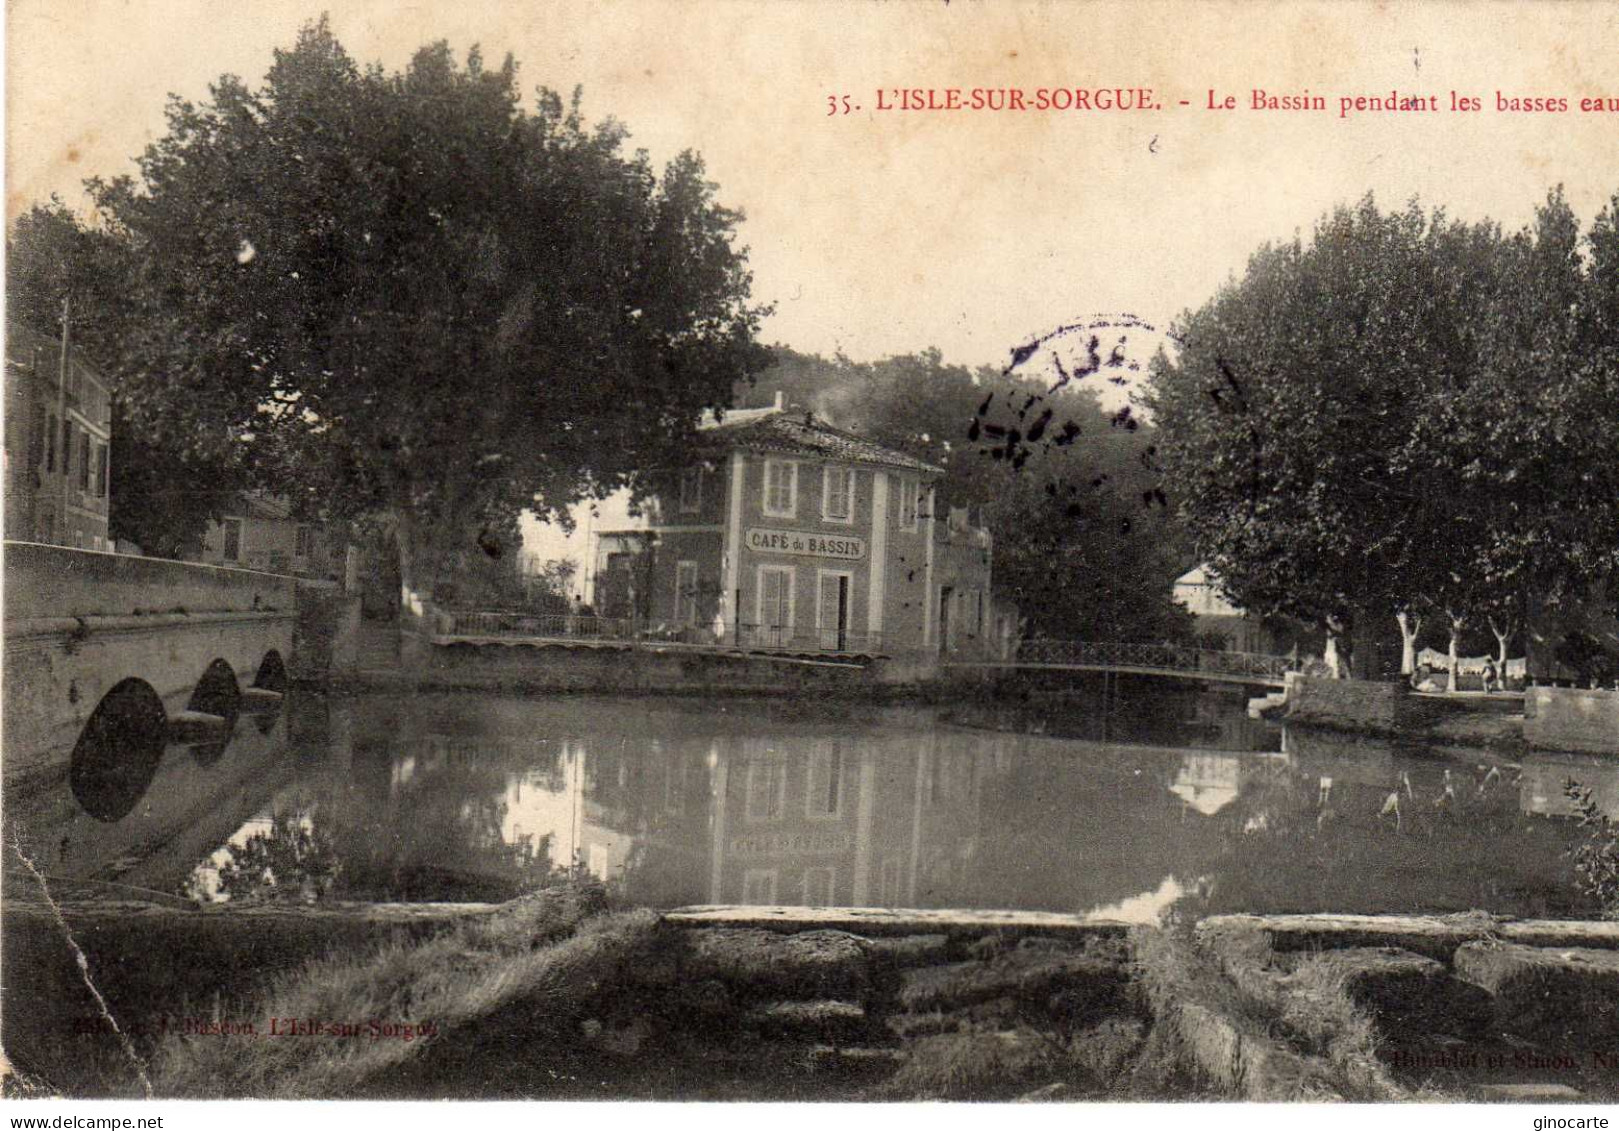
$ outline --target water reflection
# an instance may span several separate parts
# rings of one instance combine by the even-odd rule
[[[1536,755],[1520,763],[1311,732],[1279,732],[1242,718],[1240,699],[1159,693],[1150,712],[1139,697],[1108,726],[1132,740],[1090,738],[1096,722],[1082,702],[950,712],[765,703],[434,696],[334,699],[291,714],[283,757],[227,757],[212,769],[170,758],[151,792],[171,832],[141,844],[138,815],[101,829],[100,848],[81,842],[55,862],[60,872],[101,878],[134,853],[141,882],[205,899],[502,899],[575,869],[619,886],[628,900],[655,906],[714,903],[1049,909],[1149,922],[1180,900],[1206,911],[1488,911],[1543,915],[1584,914],[1565,851],[1576,838],[1561,784],[1570,776],[1594,788],[1599,805],[1619,813],[1619,763],[1567,755]]]

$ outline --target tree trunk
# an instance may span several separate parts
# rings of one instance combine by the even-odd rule
[[[1324,659],[1334,679],[1348,679],[1350,665],[1352,658],[1352,645],[1349,639],[1349,623],[1345,619],[1330,615],[1325,621],[1327,639]]]
[[[1497,620],[1492,617],[1489,621],[1489,626],[1498,641],[1498,664],[1503,682],[1505,678],[1505,669],[1508,658],[1509,645],[1514,633],[1514,628],[1511,621],[1506,621],[1498,626]]]
[[[1400,675],[1408,677],[1414,673],[1416,665],[1416,641],[1421,628],[1421,618],[1412,616],[1407,608],[1396,611],[1396,617],[1402,637],[1402,655]]]
[[[1448,656],[1448,691],[1454,693],[1458,691],[1459,667],[1459,642],[1462,630],[1465,626],[1465,618],[1449,612],[1448,616],[1450,626]]]

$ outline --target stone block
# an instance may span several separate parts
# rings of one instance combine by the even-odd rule
[[[1475,985],[1454,978],[1443,962],[1397,947],[1352,947],[1325,952],[1302,961],[1288,981],[1295,984],[1317,981],[1340,985],[1350,1000],[1376,1020],[1381,1027],[1403,1032],[1450,1033],[1466,1036],[1476,1035],[1489,1023],[1493,1007],[1488,995]]]
[[[1540,687],[1526,690],[1524,737],[1531,746],[1544,749],[1604,754],[1619,753],[1619,691]]]
[[[1373,732],[1391,732],[1398,729],[1410,691],[1404,683],[1385,683],[1360,680],[1340,680],[1289,673],[1286,681],[1287,719],[1294,723]]]
[[[751,1008],[741,1019],[742,1025],[767,1039],[846,1045],[870,1036],[873,1030],[864,1008],[857,1003],[835,1000],[773,1002]]]
[[[869,940],[868,952],[873,964],[890,969],[901,970],[944,962],[950,957],[950,942],[948,936],[941,934],[909,935]]]
[[[759,929],[717,929],[688,931],[682,963],[682,975],[689,979],[716,979],[737,993],[752,998],[861,998],[870,982],[867,941],[850,933],[831,930],[808,931],[787,935]]]
[[[1469,943],[1456,950],[1455,967],[1458,976],[1493,995],[1495,1025],[1508,1032],[1555,1045],[1580,1045],[1619,1038],[1619,952],[1586,948],[1548,948],[1490,941]]]
[[[987,961],[971,961],[922,968],[906,973],[899,994],[900,1005],[911,1011],[958,1008],[1001,998],[1010,998],[1042,1007],[1059,991],[1068,991],[1064,1006],[1071,1014],[1088,1008],[1099,1015],[1119,1007],[1129,978],[1124,965],[1081,954],[1032,948],[1013,950]]]

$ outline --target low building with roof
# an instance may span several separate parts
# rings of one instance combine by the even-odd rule
[[[769,651],[863,655],[937,654],[990,648],[998,622],[990,598],[992,548],[988,531],[970,526],[965,512],[938,515],[935,488],[943,469],[786,407],[779,400],[772,408],[734,410],[703,423],[689,465],[648,476],[653,488],[640,525],[597,531],[593,553],[593,610],[603,617],[635,617],[670,639]]]
[[[335,547],[323,525],[295,517],[289,500],[262,492],[246,491],[237,495],[222,517],[209,522],[200,545],[186,559],[214,565],[245,568],[318,579],[338,579],[343,566],[341,547]]]

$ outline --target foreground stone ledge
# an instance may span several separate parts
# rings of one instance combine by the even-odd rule
[[[669,924],[689,928],[733,927],[792,932],[820,929],[841,930],[868,936],[1000,932],[1011,934],[1053,934],[1079,937],[1124,935],[1132,925],[1124,922],[1071,914],[1007,910],[847,908],[811,908],[782,906],[695,905],[667,912],[664,917]]]
[[[692,933],[680,961],[681,978],[693,981],[719,981],[735,993],[753,997],[822,998],[861,998],[869,983],[869,965],[863,939],[841,931],[820,929],[787,935],[751,928],[735,928]]]
[[[492,914],[508,905],[493,903],[396,903],[330,902],[315,904],[277,903],[202,906],[188,905],[176,898],[173,902],[138,899],[62,898],[51,904],[39,898],[7,897],[5,911],[19,919],[57,923],[59,914],[72,928],[104,926],[174,926],[190,930],[211,925],[241,924],[254,929],[275,930],[281,927],[317,928],[339,924],[381,927],[455,921]]]
[[[1316,948],[1399,947],[1447,962],[1458,947],[1470,941],[1492,938],[1527,946],[1588,948],[1619,951],[1619,922],[1579,920],[1499,920],[1481,915],[1433,916],[1327,914],[1235,915],[1212,916],[1198,923],[1200,936],[1236,930],[1257,930],[1269,933],[1274,950],[1285,951]]]

